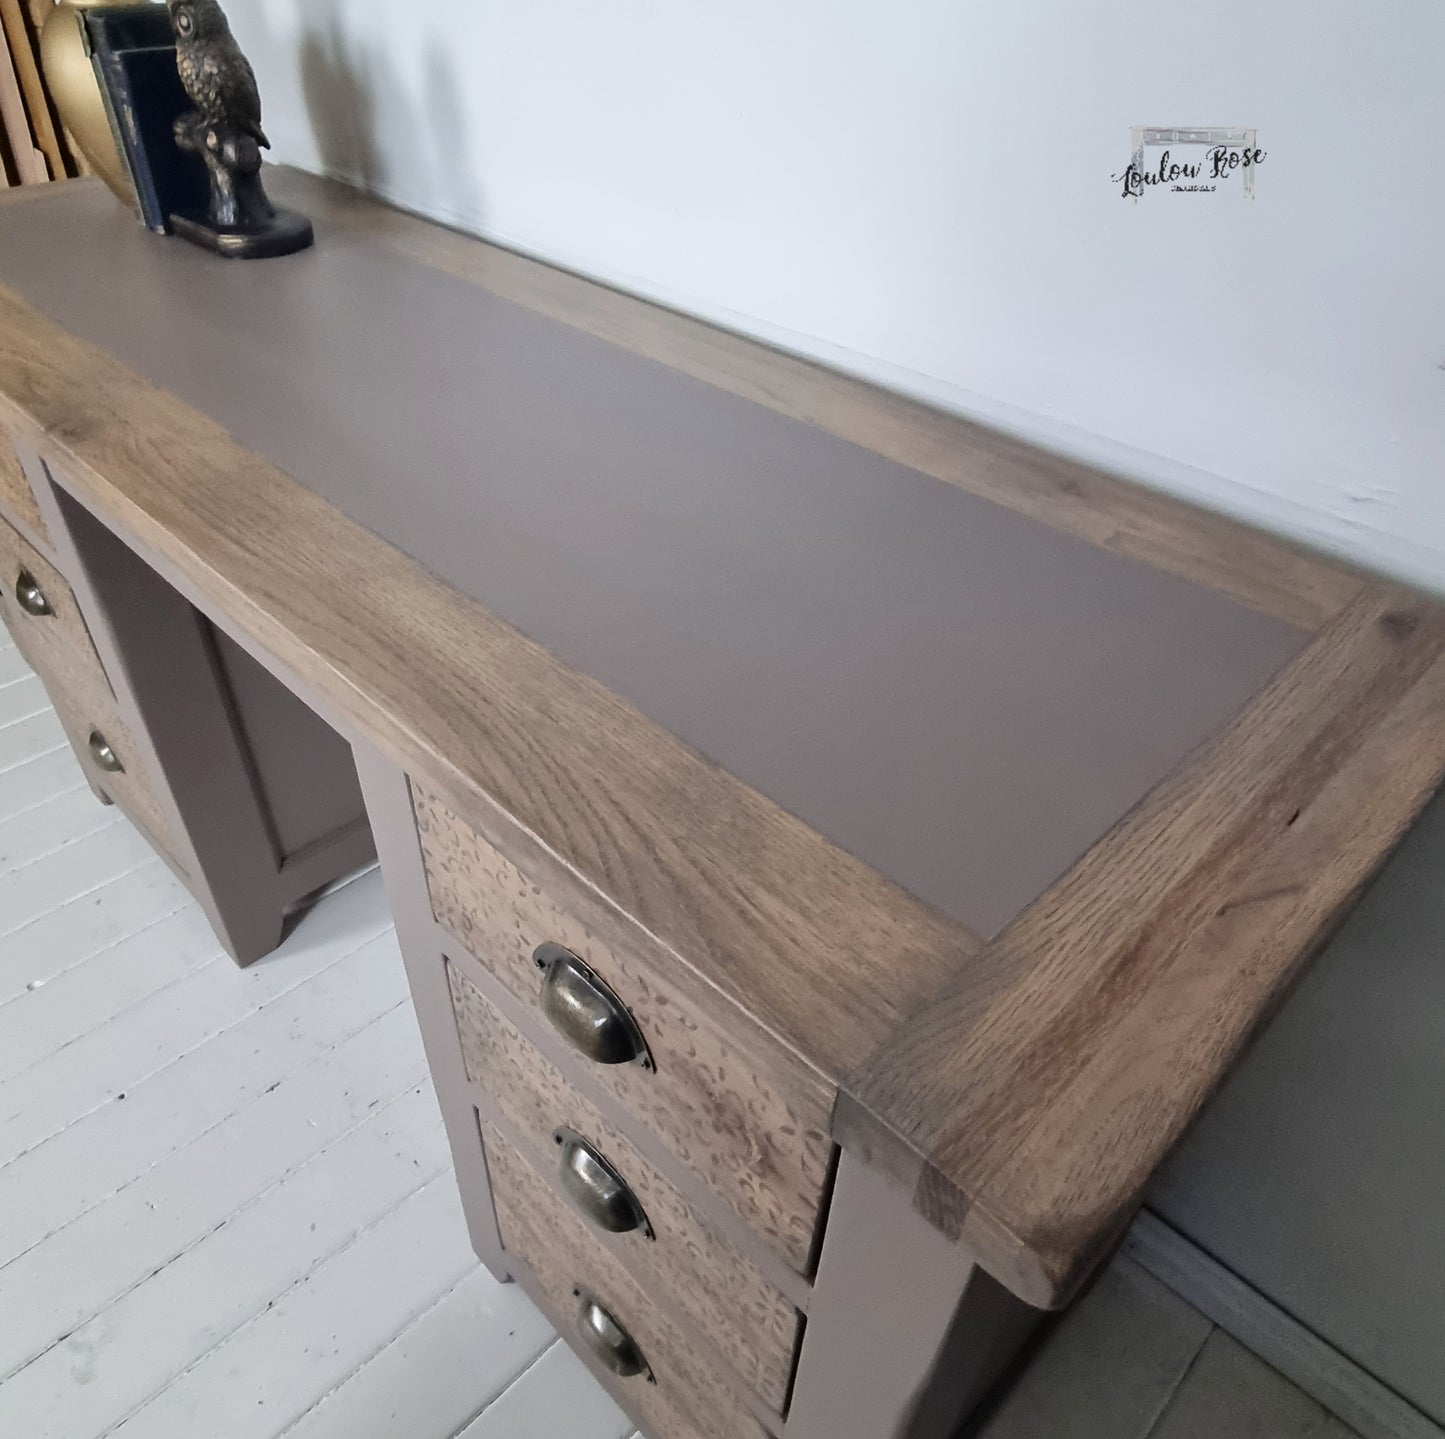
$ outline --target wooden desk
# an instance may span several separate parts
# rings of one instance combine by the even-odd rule
[[[278,706],[274,680],[353,746],[479,1254],[496,1273],[518,1277],[568,1334],[588,1303],[599,1373],[634,1356],[602,1310],[629,1330],[653,1377],[607,1375],[614,1393],[655,1439],[946,1435],[1015,1351],[1041,1308],[1066,1304],[1123,1231],[1150,1177],[1277,997],[1401,836],[1445,774],[1445,613],[1426,600],[1011,440],[292,173],[274,191],[318,218],[319,248],[285,261],[238,267],[140,232],[97,185],[76,183],[0,205],[0,419],[19,457],[0,490],[16,570],[38,560],[68,590],[54,616],[5,611],[88,750],[92,702],[126,732],[140,763],[96,779],[178,858],[243,962],[275,942],[280,804],[316,881],[356,843],[321,722]],[[254,662],[271,687],[247,725],[233,672]],[[100,654],[87,685],[68,679],[88,629]],[[256,751],[291,759],[267,777]]]

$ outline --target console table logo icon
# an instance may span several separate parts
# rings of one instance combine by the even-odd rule
[[[1238,186],[1245,199],[1254,199],[1256,173],[1268,154],[1259,147],[1256,129],[1212,127],[1133,127],[1130,164],[1111,177],[1125,199],[1136,201],[1151,190],[1179,193],[1211,193]]]

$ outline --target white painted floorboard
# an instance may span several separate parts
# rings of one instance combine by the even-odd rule
[[[630,1426],[519,1289],[496,1284],[471,1256],[440,1121],[378,875],[370,871],[321,901],[271,958],[242,973],[224,957],[197,906],[116,811],[100,806],[0,630],[0,1439],[628,1439]],[[1048,1339],[1032,1366],[983,1423],[982,1439],[1358,1439],[1134,1264],[1120,1259]]]
[[[631,1428],[517,1287],[497,1285],[473,1258],[379,877],[370,871],[326,898],[302,920],[277,954],[243,973],[223,955],[198,908],[119,813],[95,801],[38,684],[0,631],[0,1435],[8,1439],[527,1439],[623,1439]]]
[[[33,677],[28,667],[7,632],[0,632],[0,687]]]

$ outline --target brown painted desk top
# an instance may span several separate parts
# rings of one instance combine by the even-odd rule
[[[141,232],[98,185],[79,183],[0,205],[0,405],[89,507],[315,687],[356,729],[475,809],[496,804],[840,1087],[837,1131],[912,1184],[918,1207],[1033,1303],[1064,1299],[1133,1209],[1143,1184],[1287,980],[1409,823],[1445,769],[1445,620],[1432,605],[1254,533],[957,420],[294,174],[280,176],[277,195],[317,215],[320,247],[288,261],[236,266]]]

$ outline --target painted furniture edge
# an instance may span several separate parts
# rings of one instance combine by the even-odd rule
[[[1013,1125],[1019,1142],[980,1171],[948,1151],[948,1138],[971,1117],[969,1085],[932,1072],[927,1040],[958,1017],[952,1006],[961,988],[1018,996],[1016,947],[1037,915],[1057,908],[1059,886],[979,955],[981,944],[690,751],[599,686],[577,675],[228,438],[211,422],[72,337],[6,290],[0,380],[11,414],[91,509],[160,557],[259,645],[294,666],[398,764],[442,778],[450,791],[500,805],[606,898],[639,920],[706,980],[729,994],[830,1078],[845,1081],[837,1132],[911,1183],[916,1208],[943,1232],[971,1243],[984,1265],[1033,1304],[1062,1303],[1124,1225],[1145,1175],[1194,1112],[1289,974],[1377,865],[1439,778],[1439,761],[1416,758],[1413,786],[1386,786],[1363,827],[1338,804],[1311,811],[1314,842],[1338,835],[1352,863],[1306,906],[1315,920],[1275,916],[1257,927],[1284,954],[1223,1042],[1212,1047],[1112,1187],[1107,1205],[1043,1187],[1022,1201],[1008,1187],[1049,1106]],[[1326,577],[1313,618],[1378,601],[1421,615],[1414,626],[1435,637],[1439,619],[1408,595],[1370,587],[1326,561],[1306,560],[1301,573]],[[819,1020],[819,985],[758,982],[769,962],[740,974],[728,960],[767,935],[783,935],[788,962],[804,975],[852,973],[852,983],[827,986],[845,1002]],[[832,384],[890,397],[569,276],[563,279],[743,353],[764,356]],[[1395,747],[1433,753],[1439,715],[1416,686],[1389,725]],[[481,672],[503,691],[480,717],[445,701],[478,691],[467,679]],[[570,794],[603,823],[578,830],[547,811],[549,798]],[[654,850],[647,873],[618,868],[617,841],[644,835]],[[1111,834],[1062,883],[1116,866]],[[526,749],[502,754],[489,741],[497,723],[530,731]],[[1097,1085],[1110,1077],[1096,1045],[1073,1055]],[[1197,784],[1211,779],[1218,743],[1180,771]],[[711,908],[683,915],[675,901],[702,882]],[[297,602],[297,582],[333,597],[317,614]],[[895,990],[878,982],[880,955],[910,982]],[[313,545],[298,555],[297,535],[330,534],[322,566]],[[375,590],[411,601],[379,612],[367,602]],[[537,726],[539,700],[574,723]],[[1252,531],[1210,516],[1245,551]],[[911,1070],[913,1094],[888,1095],[887,1084]],[[695,838],[688,830],[698,812],[723,819]],[[914,1107],[918,1092],[929,1097],[934,1117],[922,1122]],[[349,641],[348,630],[377,640],[375,655]],[[1271,608],[1300,621],[1304,610],[1293,601]],[[1161,807],[1151,797],[1120,828]],[[736,923],[744,894],[751,902],[752,924]],[[486,247],[439,231],[436,243]],[[550,780],[539,800],[532,767]],[[1156,917],[1176,885],[1156,893]],[[731,871],[739,882],[716,889],[716,878]],[[1222,574],[1217,586],[1235,594],[1240,587]],[[1023,448],[1046,471],[1055,461]],[[1066,1238],[1046,1231],[1073,1222]],[[1268,692],[1244,717],[1269,706]],[[1340,773],[1347,786],[1359,759]]]
[[[353,740],[353,754],[372,826],[384,884],[392,911],[419,1027],[457,1173],[465,1217],[474,1251],[494,1277],[505,1283],[512,1279],[509,1256],[505,1256],[498,1229],[482,1140],[458,1038],[443,953],[436,942],[407,777],[364,739]]]
[[[841,1155],[815,1284],[813,1308],[804,1332],[784,1439],[830,1439],[845,1433],[880,1439],[954,1439],[959,1426],[1011,1364],[1043,1316],[982,1270],[972,1255],[928,1223],[911,1204],[908,1192],[845,1148]]]

